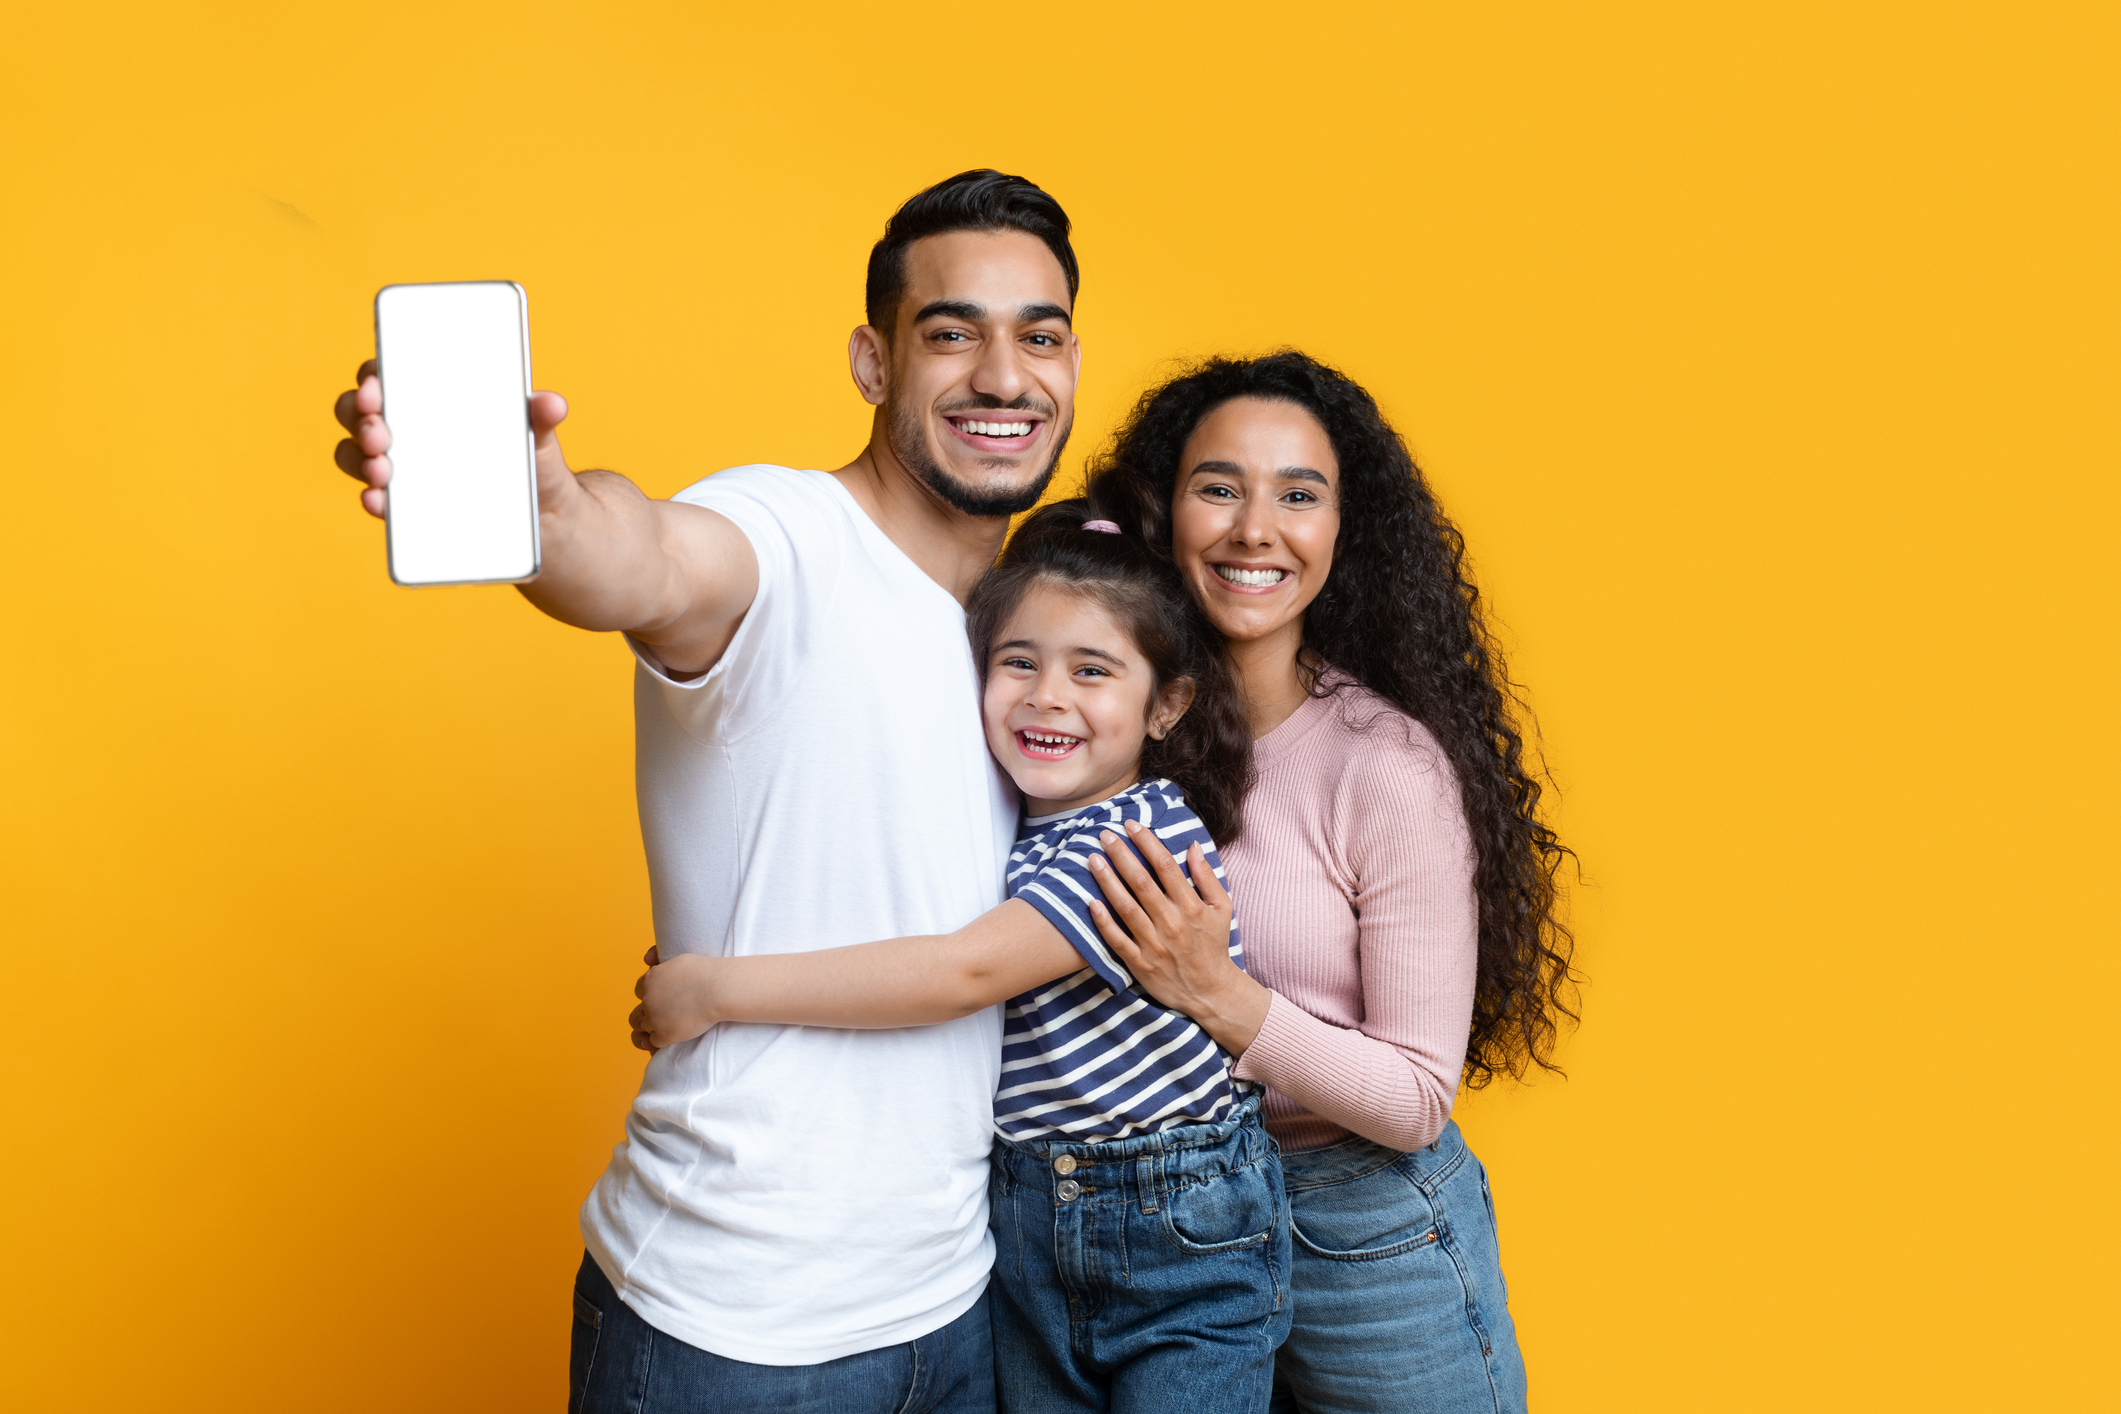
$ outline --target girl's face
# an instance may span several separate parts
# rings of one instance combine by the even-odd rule
[[[1310,412],[1290,402],[1244,397],[1222,404],[1201,420],[1184,447],[1173,495],[1173,556],[1197,600],[1226,639],[1244,644],[1282,635],[1300,643],[1302,617],[1329,575],[1340,520],[1338,462],[1324,428]]]
[[[1136,782],[1145,737],[1162,737],[1183,714],[1193,695],[1190,683],[1182,679],[1154,692],[1154,671],[1132,639],[1104,607],[1085,595],[1041,583],[1030,590],[1001,630],[987,656],[983,716],[988,746],[1021,789],[1031,815],[1051,814],[1099,802]]]

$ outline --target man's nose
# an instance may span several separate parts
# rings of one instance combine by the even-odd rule
[[[1011,402],[1032,388],[1033,382],[1025,367],[1022,353],[1013,339],[993,339],[986,344],[973,371],[971,385],[974,391],[1006,403]]]

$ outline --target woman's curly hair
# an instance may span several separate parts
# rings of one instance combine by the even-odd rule
[[[1559,916],[1558,872],[1571,853],[1540,818],[1541,782],[1523,749],[1532,719],[1512,684],[1467,568],[1463,537],[1442,511],[1409,451],[1366,390],[1336,370],[1291,349],[1256,359],[1209,359],[1141,397],[1110,447],[1093,465],[1086,492],[1096,514],[1126,526],[1169,555],[1174,486],[1185,444],[1207,414],[1232,399],[1248,397],[1291,403],[1308,410],[1325,429],[1339,463],[1340,526],[1329,577],[1305,615],[1301,662],[1315,696],[1332,695],[1336,669],[1425,725],[1452,760],[1475,853],[1479,962],[1464,1082],[1477,1089],[1499,1074],[1523,1075],[1527,1061],[1549,1069],[1562,1018],[1573,1021],[1573,935]]]

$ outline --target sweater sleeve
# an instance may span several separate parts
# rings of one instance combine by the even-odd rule
[[[1385,1146],[1408,1152],[1432,1144],[1450,1117],[1468,1038],[1477,963],[1477,906],[1473,891],[1473,854],[1454,775],[1425,731],[1403,739],[1397,722],[1378,722],[1368,734],[1372,748],[1348,763],[1332,807],[1336,850],[1353,883],[1351,901],[1357,916],[1362,1022],[1353,1029],[1326,1022],[1275,992],[1259,1034],[1238,1062],[1237,1075],[1266,1083],[1320,1116]]]

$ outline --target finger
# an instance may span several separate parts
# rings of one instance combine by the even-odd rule
[[[660,964],[659,945],[652,945],[645,954],[643,960],[648,966],[653,967]]]
[[[364,412],[356,421],[351,430],[351,439],[366,458],[381,458],[390,448],[392,441],[388,426],[379,411]]]
[[[336,420],[350,432],[355,428],[361,415],[356,405],[357,391],[351,389],[341,393],[335,403],[334,412]]]
[[[1218,911],[1227,912],[1231,909],[1230,895],[1207,862],[1202,846],[1196,842],[1188,850],[1189,874],[1204,902]]]
[[[387,492],[377,489],[368,489],[360,493],[360,502],[365,511],[376,518],[385,518]]]
[[[1155,929],[1138,902],[1115,873],[1111,864],[1100,855],[1092,855],[1090,859],[1090,867],[1105,896],[1106,906],[1138,937],[1148,937]]]
[[[1140,970],[1141,950],[1132,937],[1113,917],[1111,912],[1098,900],[1091,900],[1088,905],[1092,920],[1107,944],[1127,967],[1138,976]]]
[[[637,980],[633,990],[635,995],[645,1003],[645,989],[649,974],[644,972]]]
[[[538,446],[542,449],[569,412],[565,398],[552,391],[537,391],[532,393],[529,402],[529,418],[531,427],[540,439]]]
[[[651,1037],[646,1031],[636,1030],[631,1033],[632,1044],[638,1049],[654,1054],[659,1048],[654,1045]]]
[[[382,409],[382,397],[378,366],[374,358],[364,362],[358,372],[355,392],[357,410],[363,414],[379,414]]]
[[[649,1023],[646,1004],[642,1003],[634,1008],[629,1014],[628,1023],[631,1028],[637,1031],[646,1031],[649,1027]]]
[[[1129,820],[1126,824],[1129,837],[1156,874],[1166,895],[1176,903],[1193,902],[1198,896],[1177,861],[1153,832],[1139,822]]]
[[[1117,835],[1107,831],[1103,837],[1105,852],[1112,867],[1120,876],[1141,906],[1176,932],[1180,912],[1139,858]]]

